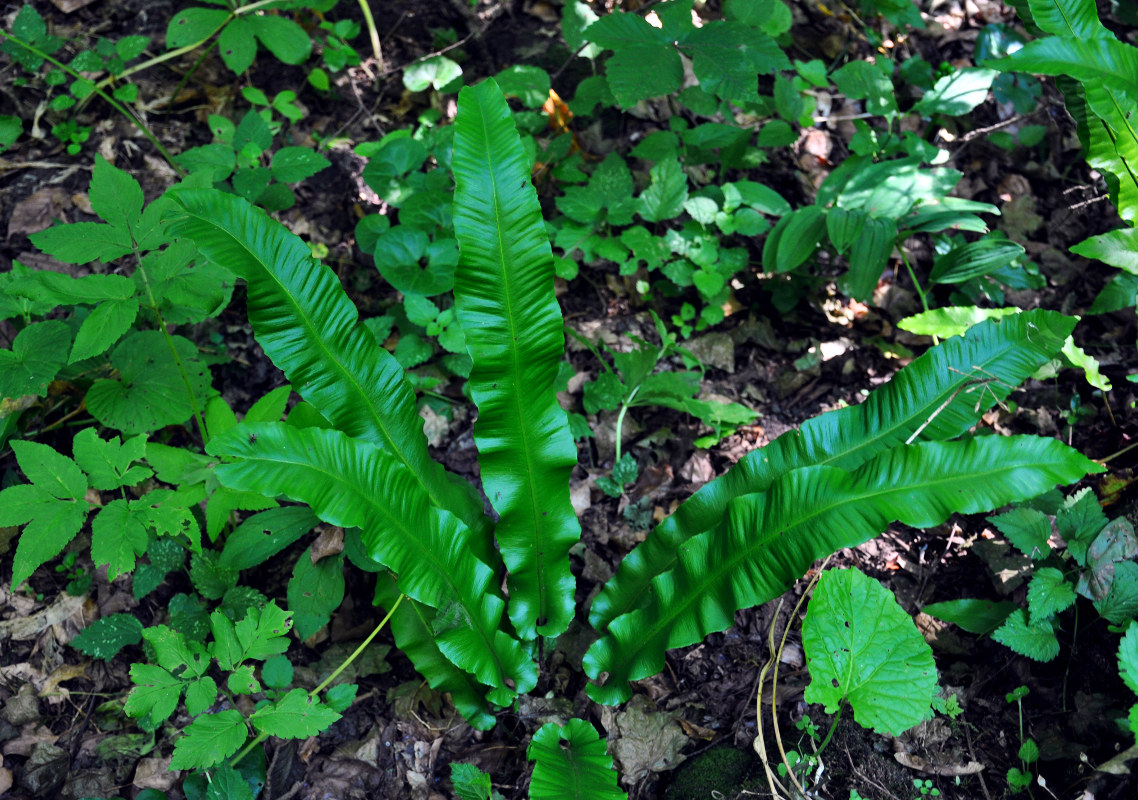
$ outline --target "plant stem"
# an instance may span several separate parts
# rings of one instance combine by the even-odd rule
[[[131,112],[93,83],[95,93],[140,130],[144,135],[155,147],[180,178],[184,178],[186,174],[182,168],[175,163],[171,155],[148,127]],[[56,66],[78,80],[86,80],[78,72],[49,55],[7,33],[0,31],[0,38],[13,42],[46,61]]]
[[[626,400],[622,402],[615,426],[615,454],[614,465],[620,461],[622,444],[622,428],[623,420],[627,411],[640,389],[640,385],[637,385],[632,391]]]
[[[927,301],[926,294],[923,290],[917,278],[905,251],[903,247],[898,247],[915,289],[921,301],[923,307],[926,312],[930,309]]]
[[[368,0],[357,0],[365,20],[372,48],[377,64],[377,72],[381,74],[384,70],[384,65],[380,40]]]
[[[313,698],[322,691],[356,659],[362,654],[378,634],[385,626],[405,597],[401,593],[391,608],[367,638],[326,678],[319,685],[309,692],[309,697]],[[255,747],[267,738],[268,734],[261,732],[234,756],[229,760],[229,766],[234,767]]]

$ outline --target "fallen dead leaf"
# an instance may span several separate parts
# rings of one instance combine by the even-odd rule
[[[23,641],[33,639],[46,629],[63,621],[82,609],[87,597],[83,596],[76,597],[65,595],[52,605],[30,616],[0,622],[0,640],[11,638],[17,641]]]
[[[71,200],[67,192],[57,186],[48,186],[40,189],[15,205],[9,218],[7,233],[8,238],[18,234],[29,234],[41,231],[51,226],[55,219],[63,217],[64,210],[71,206]]]
[[[59,686],[62,682],[74,679],[87,677],[87,663],[74,665],[65,663],[59,666],[46,680],[40,690],[39,697],[46,699],[49,704],[54,705],[60,704],[70,696],[69,692],[66,688]]]
[[[897,752],[893,755],[897,761],[905,767],[929,774],[941,776],[959,776],[976,774],[984,770],[984,765],[972,760],[965,764],[948,764],[940,765],[931,763],[919,756],[903,752]]]
[[[311,562],[317,564],[321,559],[341,553],[344,549],[344,532],[341,527],[322,527],[321,532],[311,546],[310,551]]]
[[[132,785],[139,789],[152,789],[165,792],[173,788],[180,774],[178,771],[170,771],[169,767],[172,757],[165,758],[143,758],[138,761]]]
[[[616,712],[609,708],[602,709],[602,723],[610,733],[619,732],[620,738],[611,746],[613,754],[621,765],[622,781],[628,785],[634,785],[651,773],[671,770],[685,759],[681,751],[689,740],[676,720],[678,713],[657,711],[654,702],[642,695],[636,695],[628,703],[623,711]]]

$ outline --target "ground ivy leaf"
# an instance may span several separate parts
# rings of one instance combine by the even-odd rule
[[[19,332],[13,341],[11,350],[0,350],[0,398],[17,398],[29,395],[40,397],[46,396],[48,386],[65,363],[71,335],[67,325],[57,319],[30,324]]]
[[[232,756],[246,742],[247,732],[241,713],[233,708],[219,713],[200,716],[185,729],[184,736],[175,743],[173,755],[169,766],[171,770],[199,769],[213,766]]]
[[[255,728],[260,732],[281,738],[299,739],[314,736],[330,727],[341,715],[322,703],[309,697],[306,690],[294,689],[270,706],[266,706],[253,713],[250,719]]]
[[[144,198],[140,185],[131,175],[117,168],[105,159],[102,155],[96,154],[95,163],[89,188],[89,198],[92,208],[99,217],[109,224],[127,233],[128,237],[132,235],[141,217]]]
[[[347,709],[355,700],[358,690],[358,684],[339,684],[328,689],[325,695],[326,701],[329,707],[335,711],[341,713]]]
[[[1050,555],[1051,551],[1048,541],[1052,531],[1049,518],[1041,512],[1032,508],[1020,507],[1003,514],[987,518],[988,522],[994,524],[1013,546],[1032,559],[1045,559]]]
[[[1065,579],[1061,570],[1049,567],[1036,570],[1031,580],[1028,590],[1028,606],[1032,622],[1038,622],[1045,618],[1061,612],[1073,605],[1076,599],[1075,590]]]
[[[74,363],[103,353],[112,347],[133,324],[137,316],[139,305],[137,298],[130,297],[125,299],[103,301],[85,318],[76,334],[68,363]]]
[[[1050,620],[1040,620],[1036,625],[1029,624],[1026,612],[1022,609],[1017,609],[1007,619],[1002,626],[994,631],[992,638],[1016,652],[1033,660],[1043,662],[1050,661],[1058,655],[1060,647]]]
[[[849,702],[858,723],[883,734],[897,735],[932,716],[931,702],[937,691],[937,675],[931,649],[891,593],[877,582],[854,569],[826,571],[815,589],[801,633],[812,679],[804,694],[807,702],[824,704],[827,713],[835,713],[844,698]]]
[[[92,520],[92,532],[91,555],[96,566],[109,564],[108,577],[112,580],[120,574],[133,570],[138,556],[145,552],[148,542],[148,533],[140,515],[130,508],[128,501],[120,498],[113,501],[96,514]]]
[[[124,708],[129,717],[140,718],[149,715],[151,722],[160,723],[172,715],[176,708],[182,692],[183,682],[161,666],[135,663],[130,666],[130,678],[135,685],[128,696]]]
[[[123,647],[141,643],[143,626],[132,614],[118,613],[100,619],[87,626],[71,641],[71,645],[89,656],[106,661],[112,659]]]
[[[442,91],[444,87],[462,76],[462,68],[454,61],[441,55],[432,57],[408,66],[404,71],[403,82],[406,88],[413,92],[421,92],[432,86],[438,91]]]
[[[186,710],[190,715],[195,716],[204,712],[215,702],[218,691],[217,685],[213,678],[206,676],[202,676],[186,686],[185,693]]]

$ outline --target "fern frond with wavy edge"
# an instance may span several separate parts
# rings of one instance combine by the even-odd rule
[[[1085,39],[1053,36],[1034,40],[1012,54],[999,59],[985,62],[985,66],[1005,70],[1057,76],[1068,75],[1084,83],[1099,82],[1108,87],[1133,94],[1138,90],[1138,49],[1117,39],[1104,37]]]
[[[569,497],[569,476],[578,459],[566,414],[557,401],[553,385],[565,347],[561,313],[555,296],[552,254],[526,157],[510,111],[497,84],[491,78],[474,87],[465,87],[459,94],[452,160],[456,184],[453,222],[461,254],[455,277],[455,307],[473,363],[468,385],[479,412],[474,427],[484,493],[500,516],[495,533],[509,576],[511,620],[523,638],[558,635],[566,629],[574,614],[574,580],[569,566],[568,550],[579,540],[580,527]]]
[[[408,598],[397,607],[389,623],[397,647],[406,656],[432,689],[449,695],[456,709],[476,730],[489,730],[497,722],[487,703],[486,696],[489,688],[477,682],[470,674],[459,669],[446,658],[437,646],[432,625],[436,615],[430,607]],[[393,608],[400,592],[393,575],[381,572],[377,577],[374,604],[387,609]]]
[[[530,785],[530,800],[627,800],[627,794],[616,786],[617,776],[611,756],[607,754],[605,741],[600,739],[596,729],[585,719],[569,719],[563,727],[554,722],[545,724],[534,735],[527,749],[527,758],[536,761]]]
[[[829,464],[853,469],[869,458],[909,439],[930,417],[932,421],[918,434],[918,442],[951,439],[967,431],[986,411],[1059,352],[1077,320],[1052,311],[1034,310],[1000,321],[986,321],[972,327],[964,337],[954,337],[933,348],[897,373],[890,382],[872,391],[864,403],[824,414],[806,421],[799,430],[786,433],[762,449],[751,452],[724,475],[708,483],[686,501],[623,560],[614,576],[595,599],[590,611],[590,623],[601,632],[616,617],[646,603],[650,581],[674,564],[679,549],[688,539],[717,525],[732,498],[766,490],[774,480],[789,470],[816,464]],[[969,386],[969,382],[992,377],[992,384]]]
[[[409,469],[436,505],[458,515],[478,536],[472,541],[480,556],[489,566],[497,563],[490,537],[490,523],[472,486],[445,471],[429,454],[416,399],[398,362],[358,322],[358,312],[331,269],[312,258],[308,245],[262,211],[241,198],[210,189],[184,189],[171,194],[184,213],[169,221],[172,234],[191,240],[206,258],[227,266],[248,283],[248,315],[257,340],[301,396],[310,402],[338,429],[389,452]]]
[[[1083,39],[1106,37],[1114,38],[1113,34],[1103,26],[1098,15],[1095,0],[1029,0],[1028,5],[1032,20],[1042,31],[1059,36],[1070,36]]]
[[[433,507],[407,468],[389,454],[337,430],[293,427],[283,423],[243,423],[213,439],[206,450],[212,455],[236,458],[215,468],[218,478],[227,487],[305,502],[324,522],[343,527],[360,527],[368,555],[397,574],[401,592],[439,611],[435,629],[439,649],[454,663],[493,688],[489,698],[500,706],[536,685],[537,667],[518,641],[500,629],[506,604],[497,594],[494,571],[475,557],[468,544],[472,534],[452,513]]]
[[[1035,496],[1058,484],[1068,484],[1102,468],[1057,440],[1019,436],[903,445],[883,453],[852,472],[829,466],[806,466],[783,475],[766,492],[741,496],[730,503],[725,520],[716,528],[685,543],[673,568],[653,579],[646,606],[613,620],[606,635],[591,646],[584,659],[585,670],[593,680],[608,672],[607,683],[587,687],[591,699],[606,704],[620,703],[632,694],[628,681],[649,677],[663,669],[666,650],[699,642],[708,634],[734,625],[734,612],[778,597],[820,557],[871,539],[895,521],[920,528],[939,524],[954,513],[976,513]]]

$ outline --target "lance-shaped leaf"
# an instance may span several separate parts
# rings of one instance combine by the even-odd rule
[[[473,433],[478,449],[484,491],[500,516],[496,531],[502,556],[510,572],[510,617],[522,637],[561,634],[573,616],[574,580],[569,568],[568,550],[579,538],[580,528],[569,499],[568,480],[577,456],[565,413],[557,402],[553,385],[564,348],[562,318],[554,293],[552,256],[524,150],[503,95],[492,79],[460,92],[455,128],[453,162],[456,181],[454,223],[461,254],[455,278],[456,310],[473,363],[468,385],[479,410]]]
[[[212,190],[183,190],[174,196],[186,213],[170,222],[173,233],[191,240],[206,257],[233,270],[248,282],[248,312],[257,340],[297,391],[340,430],[384,449],[407,467],[435,504],[458,515],[467,525],[482,534],[473,541],[479,557],[494,564],[488,525],[472,487],[448,473],[430,457],[415,396],[398,363],[357,320],[357,311],[333,272],[312,258],[307,244],[242,198]]]
[[[335,430],[314,428],[299,429],[282,423],[245,423],[214,438],[208,447],[210,454],[235,457],[237,461],[217,467],[218,478],[230,488],[285,497],[308,504],[323,521],[342,527],[360,527],[369,556],[398,574],[400,591],[440,611],[434,630],[440,650],[455,663],[495,689],[491,699],[501,704],[536,685],[536,667],[517,641],[500,629],[505,603],[496,593],[493,571],[474,556],[470,548],[471,533],[452,513],[431,506],[427,497],[408,470],[391,455]]]
[[[449,694],[456,709],[476,730],[488,730],[497,723],[486,701],[487,687],[477,682],[472,676],[456,667],[443,656],[436,641],[433,626],[436,614],[433,608],[406,597],[393,614],[389,623],[397,648],[409,658],[416,669],[436,691]],[[392,575],[385,573],[377,576],[374,604],[390,609],[394,606],[400,592]]]
[[[1085,39],[1113,36],[1099,21],[1095,0],[1029,0],[1028,4],[1032,21],[1043,31],[1059,36],[1068,36]]]
[[[623,560],[616,574],[594,601],[590,613],[591,624],[601,631],[612,619],[645,603],[650,581],[673,564],[681,544],[718,523],[732,498],[766,490],[784,471],[814,464],[832,464],[851,470],[872,457],[915,436],[914,441],[951,439],[967,431],[989,407],[1002,400],[1021,382],[1058,353],[1076,321],[1055,312],[1035,310],[1000,321],[986,321],[970,329],[965,337],[954,337],[933,348],[898,373],[890,382],[874,390],[864,403],[821,415],[748,455],[723,476],[705,485]]]
[[[1067,75],[1086,84],[1100,83],[1104,86],[1133,93],[1138,87],[1138,48],[1109,37],[1082,39],[1062,37],[1046,37],[1028,43],[1012,54],[985,65],[1007,71],[1015,71],[1049,75]]]
[[[768,491],[737,498],[728,507],[726,519],[716,528],[686,542],[673,568],[653,579],[646,606],[611,622],[608,633],[591,647],[583,660],[587,674],[595,679],[607,671],[607,684],[589,686],[589,696],[600,703],[619,703],[632,695],[628,682],[653,675],[664,667],[664,650],[696,643],[709,633],[725,630],[734,623],[734,612],[778,597],[817,559],[868,540],[894,521],[920,528],[941,524],[952,512],[975,513],[1033,497],[1058,484],[1067,484],[1102,468],[1057,440],[1022,436],[896,446],[851,472],[827,466],[802,467],[776,480]]]

